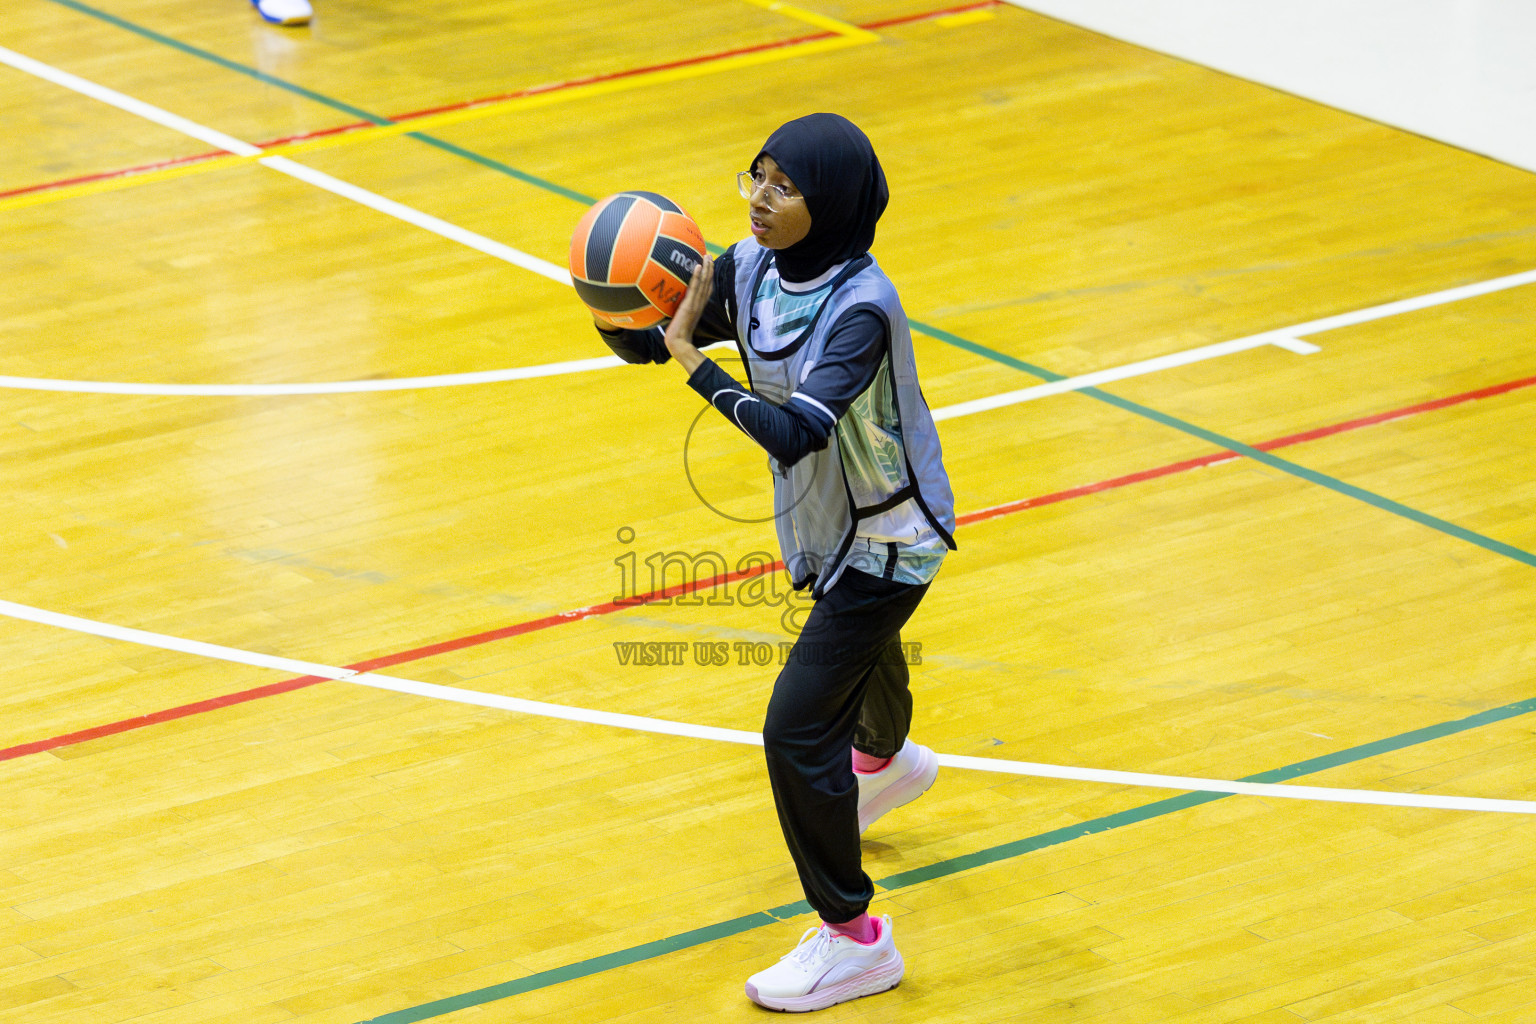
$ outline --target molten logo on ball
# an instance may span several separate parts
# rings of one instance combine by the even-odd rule
[[[615,194],[598,202],[580,221],[571,240],[569,267],[577,293],[596,318],[616,327],[642,329],[654,326],[675,314],[693,271],[704,259],[705,245],[698,226],[677,204],[658,194],[639,190]]]

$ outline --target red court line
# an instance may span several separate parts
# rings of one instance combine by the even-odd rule
[[[785,48],[834,36],[833,32],[827,31],[658,64],[539,85],[504,93],[404,113],[390,117],[387,121],[398,124],[438,114],[470,109],[525,97],[566,90],[592,84],[623,79],[660,71],[692,66],[746,54]],[[359,121],[333,127],[281,138],[257,144],[264,149],[377,126],[373,121]]]
[[[601,615],[727,584],[778,570],[782,564],[774,563],[685,583],[638,595],[569,611],[496,629],[370,659],[347,666],[352,671],[369,672]],[[305,676],[270,684],[42,740],[0,749],[0,762],[89,741],[305,688],[330,681],[327,677]]]
[[[48,182],[0,192],[0,199],[32,193],[58,189],[70,186],[142,174],[171,167],[207,161],[231,155],[221,150],[158,161],[154,163]]]
[[[1533,376],[1429,401],[1292,435],[1255,445],[1259,449],[1266,451],[1415,415],[1504,394],[1536,384],[1536,376]]]
[[[1242,457],[1233,451],[1223,451],[1041,496],[1004,504],[957,517],[957,525],[963,525],[983,521],[1025,510],[1237,459]],[[1451,396],[1436,399],[1255,444],[1254,449],[1272,451],[1289,446],[1494,396],[1536,385],[1536,375]]]
[[[385,123],[404,123],[432,115],[473,108],[520,98],[721,60],[736,56],[785,48],[835,36],[834,32],[827,31],[658,64],[534,86],[518,90],[400,114],[392,117]],[[0,191],[0,199],[151,172],[169,167],[215,159],[230,155],[221,150],[147,164]],[[1005,5],[1002,0],[983,0],[977,3],[929,11],[856,26],[867,31]],[[265,149],[337,135],[378,126],[371,121],[359,121],[257,143],[258,148]]]
[[[627,597],[346,665],[352,671],[365,672],[393,666],[611,613],[779,570],[783,564],[777,562]],[[320,677],[304,676],[47,739],[0,749],[0,762],[162,723],[293,691],[329,681]],[[1029,509],[1241,458],[1231,451],[1219,452],[1049,494],[957,516],[960,525],[986,521]],[[1536,375],[1262,442],[1252,447],[1268,451],[1516,391],[1536,384]]]
[[[856,27],[871,31],[925,20],[930,20],[971,11],[1006,6],[1005,0],[982,0],[982,1],[940,10],[934,10],[862,24]]]
[[[1022,511],[1125,486],[1239,458],[1238,454],[1225,450],[1208,455],[1126,475],[1041,496],[1016,501],[958,516],[956,525],[965,525],[997,518]]]
[[[683,583],[631,597],[623,598],[554,615],[369,660],[347,667],[360,671],[371,671],[545,629],[553,626],[574,622],[660,601],[685,594],[704,590],[777,571],[782,568],[782,563],[776,562]],[[4,760],[4,751],[0,751],[0,760]]]
[[[126,732],[308,687],[329,680],[312,676],[292,679],[156,712],[43,740],[18,745],[0,750],[0,762]]]

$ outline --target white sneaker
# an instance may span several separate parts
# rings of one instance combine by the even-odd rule
[[[795,949],[773,966],[752,976],[746,984],[746,995],[755,1003],[769,1009],[792,1012],[803,1012],[823,1009],[845,1001],[889,990],[899,984],[904,972],[904,963],[894,944],[889,915],[877,920],[878,934],[873,942],[864,945],[824,924],[806,931]]]
[[[293,26],[308,24],[312,16],[312,9],[308,0],[252,0],[253,5],[265,21],[280,25]]]
[[[937,756],[930,748],[912,742],[909,737],[884,769],[871,773],[855,773],[859,789],[859,821],[861,833],[888,811],[910,802],[928,790],[935,780],[939,766]]]

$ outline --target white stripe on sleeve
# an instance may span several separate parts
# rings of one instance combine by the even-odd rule
[[[838,418],[823,404],[814,398],[797,392],[791,396],[791,399],[798,399],[817,410],[826,417],[829,424],[835,427]]]

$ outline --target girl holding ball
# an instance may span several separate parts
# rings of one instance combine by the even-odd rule
[[[911,334],[895,289],[868,252],[889,196],[883,171],[866,134],[840,115],[819,113],[789,121],[772,134],[737,181],[749,204],[750,236],[695,271],[684,299],[664,331],[600,331],[611,348],[630,363],[675,361],[688,375],[687,384],[771,456],[777,531],[785,565],[797,589],[809,588],[815,603],[773,689],[762,734],[778,819],[808,901],[822,919],[786,957],[747,980],[746,995],[771,1010],[814,1010],[895,987],[905,970],[887,917],[870,917],[873,884],[861,867],[860,835],[878,816],[923,794],[937,776],[937,756],[908,737],[913,707],[899,633],[924,596],[953,542],[954,503],[934,423],[918,384]],[[697,348],[699,342],[736,341],[751,385],[744,388]]]

